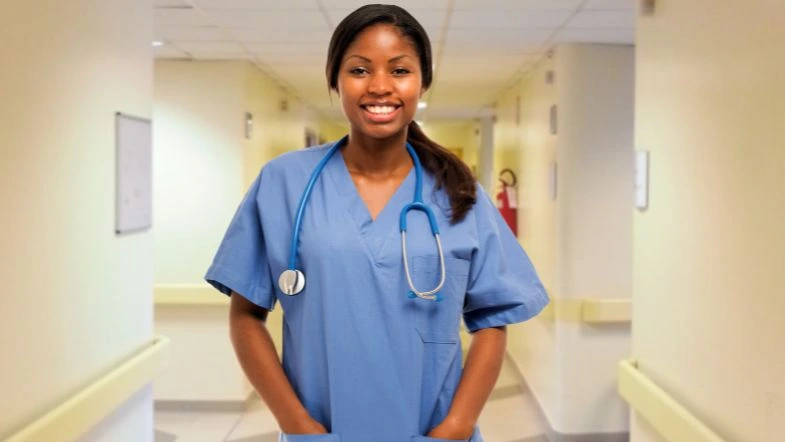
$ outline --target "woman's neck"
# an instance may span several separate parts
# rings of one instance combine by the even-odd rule
[[[353,173],[357,173],[370,177],[386,178],[391,175],[406,174],[413,165],[411,158],[406,149],[406,132],[387,139],[374,139],[352,131],[346,146],[343,150],[343,155],[348,169]]]

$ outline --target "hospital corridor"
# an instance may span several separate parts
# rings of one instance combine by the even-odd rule
[[[0,277],[6,288],[0,315],[0,442],[663,442],[785,442],[785,2],[778,0],[401,0],[370,6],[357,0],[3,0],[0,18]]]

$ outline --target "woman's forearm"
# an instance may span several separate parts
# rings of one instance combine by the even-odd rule
[[[262,319],[251,314],[233,312],[230,316],[231,339],[240,364],[247,377],[275,417],[281,430],[285,433],[298,434],[325,433],[324,427],[312,419],[294,391],[281,365],[273,342],[269,332]]]
[[[445,419],[444,424],[449,427],[460,430],[466,438],[470,437],[481,411],[492,391],[498,378],[502,366],[506,345],[506,327],[481,329],[473,334],[462,377],[458,386],[448,415]]]

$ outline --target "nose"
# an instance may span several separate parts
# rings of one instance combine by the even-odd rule
[[[372,75],[369,82],[368,87],[368,92],[373,95],[382,96],[390,94],[392,91],[392,81],[391,76],[384,72],[377,72]]]

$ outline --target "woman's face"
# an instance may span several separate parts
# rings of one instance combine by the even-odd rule
[[[359,133],[374,139],[386,139],[401,133],[415,117],[418,101],[423,91],[420,61],[414,44],[400,33],[395,26],[381,24],[372,26],[366,29],[349,45],[341,62],[337,84],[343,111],[351,125],[353,133]]]

